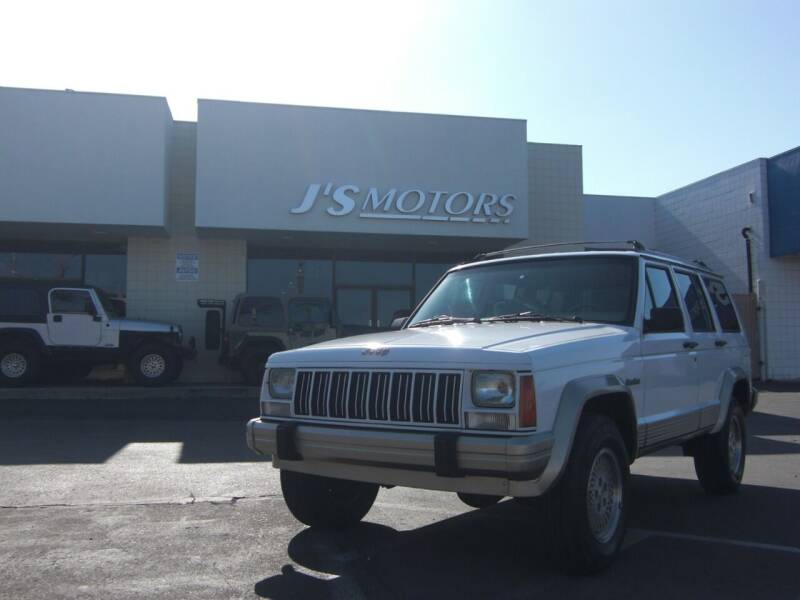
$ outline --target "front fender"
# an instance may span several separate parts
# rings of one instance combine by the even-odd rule
[[[620,433],[625,437],[632,434],[635,447],[636,429],[635,409],[631,390],[615,375],[593,375],[572,380],[563,388],[553,428],[554,441],[550,459],[540,478],[533,483],[537,493],[543,493],[557,483],[565,469],[573,446],[576,431],[585,406],[593,398],[604,395],[618,393],[625,394],[629,401],[633,416],[633,431]]]

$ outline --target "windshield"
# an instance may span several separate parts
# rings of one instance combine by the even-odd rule
[[[637,273],[637,261],[634,257],[614,256],[585,256],[535,259],[474,267],[449,273],[424,302],[408,326],[439,317],[450,322],[462,320],[474,321],[497,317],[546,318],[590,321],[629,325],[633,322]]]
[[[285,327],[283,308],[281,301],[277,298],[271,297],[245,297],[239,302],[237,322],[240,326],[249,327],[261,327],[278,330]]]

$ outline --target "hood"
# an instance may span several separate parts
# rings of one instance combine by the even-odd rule
[[[520,361],[521,355],[540,349],[611,336],[625,337],[632,331],[627,327],[593,323],[517,322],[513,323],[475,323],[433,326],[384,332],[337,339],[274,355],[276,364],[289,363],[367,362],[373,363],[377,360],[396,362],[423,362],[427,361],[468,363],[487,361]],[[450,351],[444,353],[440,350],[445,348]]]
[[[122,318],[117,319],[111,319],[112,323],[116,323],[121,331],[151,332],[154,333],[167,333],[180,331],[179,327],[169,323],[141,320]]]

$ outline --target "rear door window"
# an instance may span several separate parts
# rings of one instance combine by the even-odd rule
[[[722,329],[725,332],[740,332],[741,328],[737,317],[732,298],[729,294],[722,281],[705,276],[704,281]]]
[[[713,320],[698,277],[681,271],[675,271],[675,277],[694,332],[714,332]]]
[[[29,321],[41,316],[43,319],[43,314],[39,293],[34,289],[17,288],[13,288],[0,289],[0,320],[5,321],[18,321],[20,320]]]

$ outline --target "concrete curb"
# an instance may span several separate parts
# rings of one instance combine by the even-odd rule
[[[66,386],[10,388],[0,389],[0,417],[52,417],[75,418],[100,417],[191,419],[248,419],[258,415],[258,388],[241,386],[201,386],[195,385],[152,388],[116,385],[112,386],[95,385],[91,386]]]

